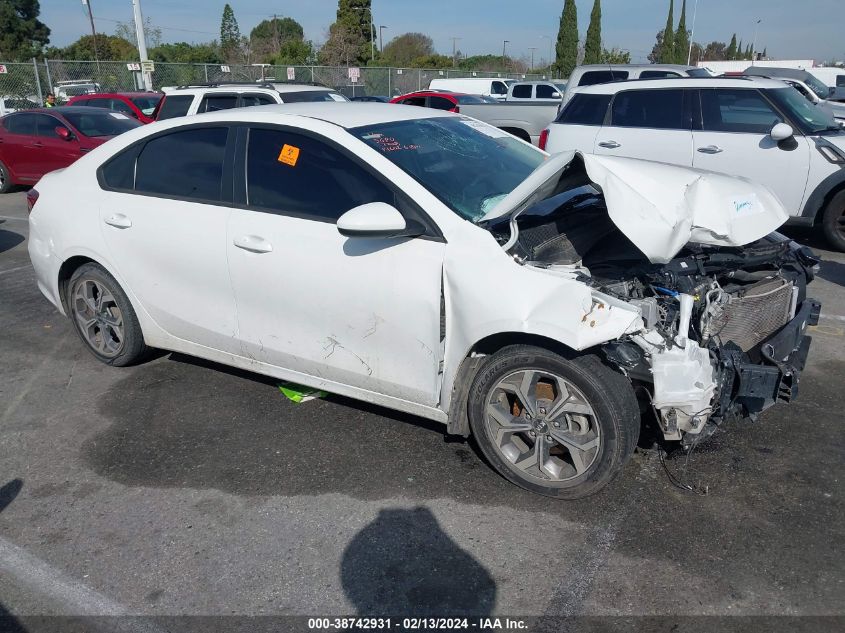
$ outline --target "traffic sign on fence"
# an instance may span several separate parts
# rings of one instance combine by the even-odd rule
[[[226,73],[230,73],[231,71],[230,66],[228,65],[221,65],[220,68],[221,72]]]
[[[0,65],[0,74],[7,74],[7,67],[4,65]]]
[[[155,66],[153,61],[147,60],[143,60],[141,63],[141,70],[146,73],[151,73],[155,71]]]
[[[128,70],[133,71],[140,71],[141,69],[141,64],[136,62],[131,62],[133,63],[127,63],[126,65]]]
[[[356,83],[360,80],[360,67],[350,67],[348,70],[348,75],[351,82]]]
[[[287,67],[287,78],[290,82],[295,80],[295,68],[291,67]]]

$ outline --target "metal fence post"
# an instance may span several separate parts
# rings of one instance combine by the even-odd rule
[[[205,82],[208,83],[209,83],[208,72],[208,68],[207,64],[203,64],[204,68],[205,78]]]
[[[33,56],[32,61],[34,70],[36,89],[39,101],[39,106],[43,106],[44,102],[40,81],[40,78],[38,70],[37,63],[36,59]]]
[[[45,67],[47,78],[49,92],[52,92],[53,88],[53,85],[49,66],[49,62],[50,61],[45,58],[44,63],[45,63]]]

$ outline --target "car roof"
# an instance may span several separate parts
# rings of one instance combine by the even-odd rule
[[[117,91],[115,92],[104,92],[90,93],[74,96],[73,99],[88,98],[110,97],[115,96],[133,97],[150,96],[161,96],[162,92],[149,91]]]
[[[48,108],[44,107],[31,108],[24,110],[19,110],[18,113],[34,113],[57,114],[63,115],[68,113],[73,114],[88,114],[95,112],[110,113],[107,109],[92,108],[84,106],[63,105],[65,106],[56,106]]]
[[[471,95],[467,93],[460,92],[440,89],[425,89],[399,95],[395,98],[417,95],[444,96],[479,96],[477,95]]]
[[[689,77],[672,78],[620,81],[592,85],[577,88],[578,94],[614,94],[623,90],[634,90],[687,87],[704,88],[731,87],[736,88],[752,88],[771,89],[784,87],[783,82],[777,80],[751,77],[725,78]]]
[[[253,92],[278,93],[312,91],[326,91],[337,92],[332,88],[314,84],[299,83],[267,82],[258,83],[242,82],[244,83],[218,84],[205,86],[201,85],[168,86],[161,89],[166,94],[203,94],[211,92],[244,92],[249,91]]]
[[[282,115],[320,120],[346,128],[428,118],[458,116],[443,110],[408,106],[398,107],[394,104],[375,102],[310,102],[306,103],[277,104],[244,108],[236,108],[192,116],[185,119],[179,118],[169,119],[163,122],[198,123],[202,121],[233,121],[249,123],[272,123]]]
[[[653,69],[660,70],[664,69],[679,70],[684,71],[694,69],[698,67],[680,64],[590,64],[580,66],[575,69],[577,71],[608,70],[621,70],[630,69],[634,70]]]

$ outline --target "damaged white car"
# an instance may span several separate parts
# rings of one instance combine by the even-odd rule
[[[784,209],[768,189],[746,180],[643,161],[568,153],[552,157],[493,127],[462,116],[389,104],[323,104],[245,108],[152,125],[122,135],[61,171],[46,175],[30,193],[30,254],[43,295],[71,319],[84,344],[103,362],[118,366],[140,361],[147,346],[182,352],[441,421],[451,434],[474,435],[488,461],[507,479],[531,491],[564,499],[595,493],[617,474],[634,450],[641,426],[637,390],[653,407],[665,438],[690,444],[704,437],[729,416],[752,416],[795,395],[810,343],[804,330],[817,322],[820,305],[805,294],[818,261],[810,251],[772,232],[787,219]]]

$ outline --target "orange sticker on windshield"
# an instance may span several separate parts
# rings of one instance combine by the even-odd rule
[[[278,161],[291,166],[295,166],[298,160],[300,149],[297,147],[285,144],[282,149],[277,159]]]

